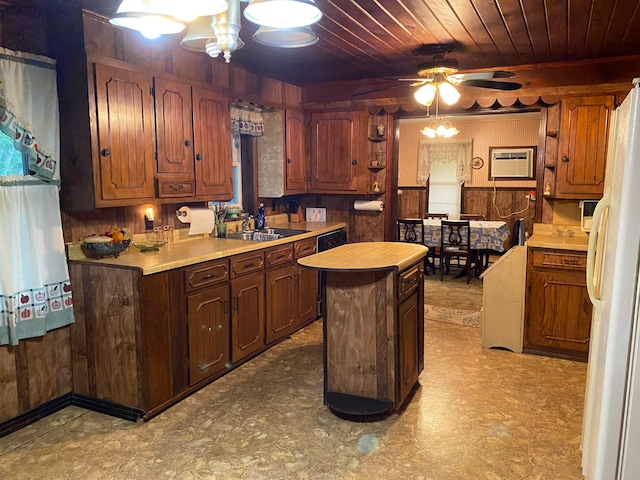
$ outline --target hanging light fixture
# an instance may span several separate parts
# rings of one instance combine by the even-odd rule
[[[109,21],[111,24],[122,27],[139,31],[146,38],[153,39],[163,34],[173,34],[181,32],[185,28],[185,24],[178,19],[161,11],[152,9],[142,0],[123,0],[114,16]]]
[[[431,121],[428,126],[424,127],[421,131],[422,135],[432,138],[440,137],[443,138],[451,138],[459,133],[459,129],[451,125],[450,121],[443,120],[438,118],[438,97],[435,97],[436,103],[436,111],[434,120]],[[429,105],[427,107],[427,115],[429,115],[428,109]]]
[[[191,24],[185,37],[181,40],[180,45],[184,48],[192,51],[205,52],[210,56],[214,58],[218,56],[222,51],[217,42],[216,36],[212,28],[212,16],[204,16],[202,17],[197,17]],[[237,41],[236,51],[245,46],[244,42],[238,36]]]
[[[295,28],[281,29],[264,26],[260,26],[253,36],[253,39],[257,42],[264,45],[283,48],[294,48],[312,45],[318,42],[318,37],[309,25],[307,26]]]
[[[147,6],[155,11],[163,12],[173,16],[183,21],[188,22],[193,20],[197,17],[206,16],[211,16],[223,12],[228,8],[229,4],[227,0],[142,0]]]
[[[312,0],[250,0],[249,5],[245,8],[244,13],[245,18],[255,24],[275,28],[294,28],[312,25],[321,19],[322,13]]]

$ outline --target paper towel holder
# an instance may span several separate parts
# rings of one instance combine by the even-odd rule
[[[187,212],[185,211],[176,210],[176,216],[179,217],[185,217],[187,216]]]

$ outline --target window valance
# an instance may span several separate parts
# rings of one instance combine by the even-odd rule
[[[456,171],[456,178],[460,184],[470,180],[472,175],[472,139],[443,139],[439,140],[420,140],[419,146],[418,157],[417,184],[426,185],[431,169],[431,163],[436,162],[440,162],[447,163],[456,162],[457,166]]]

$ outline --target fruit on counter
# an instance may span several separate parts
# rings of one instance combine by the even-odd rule
[[[84,242],[87,243],[105,243],[112,242],[114,238],[104,235],[93,235],[84,238]]]

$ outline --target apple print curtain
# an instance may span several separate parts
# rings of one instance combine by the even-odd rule
[[[60,178],[58,168],[59,148],[59,125],[55,62],[48,58],[0,48],[0,131],[14,140],[13,147],[26,155],[29,175],[0,177],[0,285],[0,344],[17,345],[20,339],[44,335],[49,330],[73,323],[73,303],[63,241],[58,192]]]

